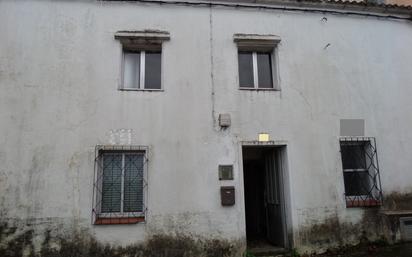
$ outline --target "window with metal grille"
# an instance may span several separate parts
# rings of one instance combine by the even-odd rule
[[[382,194],[378,163],[375,139],[370,137],[346,137],[340,139],[341,157],[342,161],[346,203],[347,207],[377,206],[382,204]]]
[[[146,159],[147,148],[139,146],[96,146],[95,173],[93,218],[94,224],[105,224],[134,223],[144,221],[145,211],[145,190],[147,186],[146,181],[146,167],[147,157]]]

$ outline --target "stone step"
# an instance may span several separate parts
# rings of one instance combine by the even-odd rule
[[[247,252],[251,253],[252,256],[261,257],[289,257],[290,255],[289,251],[283,248],[253,248],[255,249],[251,249]]]
[[[291,257],[290,253],[281,254],[277,253],[275,254],[267,254],[261,255],[259,254],[255,255],[254,253],[254,256],[259,257]]]

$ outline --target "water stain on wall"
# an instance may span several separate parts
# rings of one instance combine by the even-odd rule
[[[381,240],[384,236],[384,229],[381,217],[378,208],[369,208],[364,210],[362,218],[359,222],[355,223],[345,222],[340,221],[337,214],[331,216],[323,221],[309,225],[303,226],[299,231],[299,240],[301,245],[306,247],[303,249],[316,249],[316,251],[322,252],[326,250],[326,249],[337,248],[350,244],[356,244],[365,242]]]
[[[393,192],[389,194],[384,196],[384,204],[383,208],[387,210],[412,210],[412,192],[402,192],[404,193],[398,192]]]
[[[35,228],[30,224],[26,224],[4,221],[0,223],[0,256],[5,257],[113,257],[190,257],[194,256],[205,257],[228,257],[241,256],[242,243],[239,241],[232,241],[220,239],[196,239],[190,236],[184,235],[173,236],[167,235],[154,235],[148,238],[144,243],[126,246],[127,247],[109,245],[97,241],[91,234],[86,231],[79,233],[60,233],[57,226],[51,226],[45,229],[41,235],[42,239],[39,245],[36,245],[39,235]]]

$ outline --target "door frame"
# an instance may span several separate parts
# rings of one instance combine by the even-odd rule
[[[287,146],[287,142],[282,140],[283,141],[270,141],[266,142],[252,141],[240,141],[239,146],[239,165],[241,176],[241,180],[242,204],[243,202],[242,211],[244,214],[244,227],[246,243],[247,246],[246,229],[246,220],[245,191],[244,182],[243,159],[243,147],[270,148],[279,148],[280,154],[280,170],[279,174],[280,184],[279,192],[280,190],[281,209],[284,237],[284,249],[293,249],[293,236],[292,221],[290,187],[290,177],[288,169]]]

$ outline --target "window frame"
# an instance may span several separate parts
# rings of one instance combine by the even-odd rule
[[[98,225],[103,224],[127,224],[144,222],[146,221],[148,190],[148,146],[143,146],[97,145],[95,151],[95,164],[93,198],[92,220],[92,224]],[[103,165],[104,155],[109,153],[122,154],[121,194],[120,203],[120,212],[102,212],[103,179]],[[124,212],[124,187],[125,155],[134,155],[136,154],[143,156],[143,175],[142,198],[142,211],[134,212]]]
[[[100,210],[98,210],[99,218],[109,218],[115,215],[118,217],[127,217],[131,216],[144,217],[144,211],[145,205],[144,201],[145,197],[145,189],[144,191],[145,183],[145,163],[144,165],[145,157],[145,153],[142,151],[103,151],[102,155],[101,160],[102,165],[99,167],[103,167],[105,153],[106,154],[114,153],[122,156],[121,179],[121,189],[120,208],[120,212],[102,212],[102,205],[100,205]],[[126,155],[143,155],[143,178],[142,197],[143,195],[142,211],[138,212],[124,212],[124,191],[125,163],[125,159]],[[99,186],[101,188],[103,188],[103,179],[102,179]],[[103,191],[99,195],[99,199],[101,199]],[[103,170],[98,171],[103,173]]]
[[[366,168],[357,168],[345,169],[343,165],[342,145],[340,146],[341,150],[342,166],[343,174],[348,173],[362,172],[366,172],[368,173],[368,177],[369,183],[371,179],[369,175],[369,171],[365,163],[365,167]],[[362,153],[364,155],[366,155],[366,149],[363,149],[366,146],[364,145],[371,142],[368,140],[359,140],[361,141],[356,141],[352,142],[354,146],[362,146]],[[351,195],[347,195],[346,189],[345,190],[345,196],[348,198],[354,199],[358,197],[362,197],[367,199],[370,198],[372,198],[368,195],[362,194]],[[346,183],[345,178],[344,177],[344,184],[346,188]],[[365,162],[366,162],[366,157],[363,158],[365,158]]]
[[[164,91],[163,70],[164,65],[163,62],[163,43],[170,40],[170,33],[166,31],[162,31],[155,29],[145,29],[136,31],[132,30],[125,30],[117,31],[114,35],[114,39],[119,41],[121,46],[120,68],[120,77],[118,81],[118,90],[123,91],[152,91],[156,92]],[[140,75],[138,88],[127,88],[124,86],[125,56],[126,52],[144,52],[143,58],[141,53],[139,71]],[[145,79],[146,59],[146,52],[160,52],[160,88],[145,88]]]
[[[274,35],[270,34],[263,35],[255,34],[248,34],[238,33],[234,35],[234,41],[237,46],[237,67],[238,89],[244,91],[242,90],[261,91],[280,91],[281,89],[280,85],[279,70],[279,59],[278,55],[279,49],[279,45],[281,40],[279,36]],[[241,87],[239,69],[239,53],[246,52],[252,53],[252,58],[253,80],[254,82],[253,87]],[[257,59],[259,53],[266,53],[270,54],[271,69],[272,87],[270,88],[259,88],[258,67],[258,57]]]
[[[238,75],[239,81],[238,85],[240,90],[263,90],[274,91],[278,91],[281,89],[278,89],[276,85],[278,84],[276,79],[277,75],[276,76],[277,72],[274,66],[276,65],[276,61],[274,56],[275,48],[271,51],[269,51],[249,50],[249,51],[238,49]],[[253,87],[243,87],[241,86],[239,70],[239,53],[251,53],[252,55],[252,59]],[[259,77],[258,72],[259,74],[258,65],[258,54],[269,54],[270,56],[270,67],[272,83],[272,87],[268,87],[264,88],[263,87],[259,87]]]
[[[162,76],[163,64],[163,56],[161,47],[156,49],[150,50],[143,49],[139,50],[130,49],[126,48],[122,48],[121,72],[121,83],[119,89],[119,90],[124,91],[164,91],[163,88]],[[145,88],[145,81],[146,61],[146,52],[156,52],[160,53],[160,88]],[[134,88],[125,87],[125,55],[129,53],[139,53],[140,57],[139,74],[139,80],[138,87]]]

